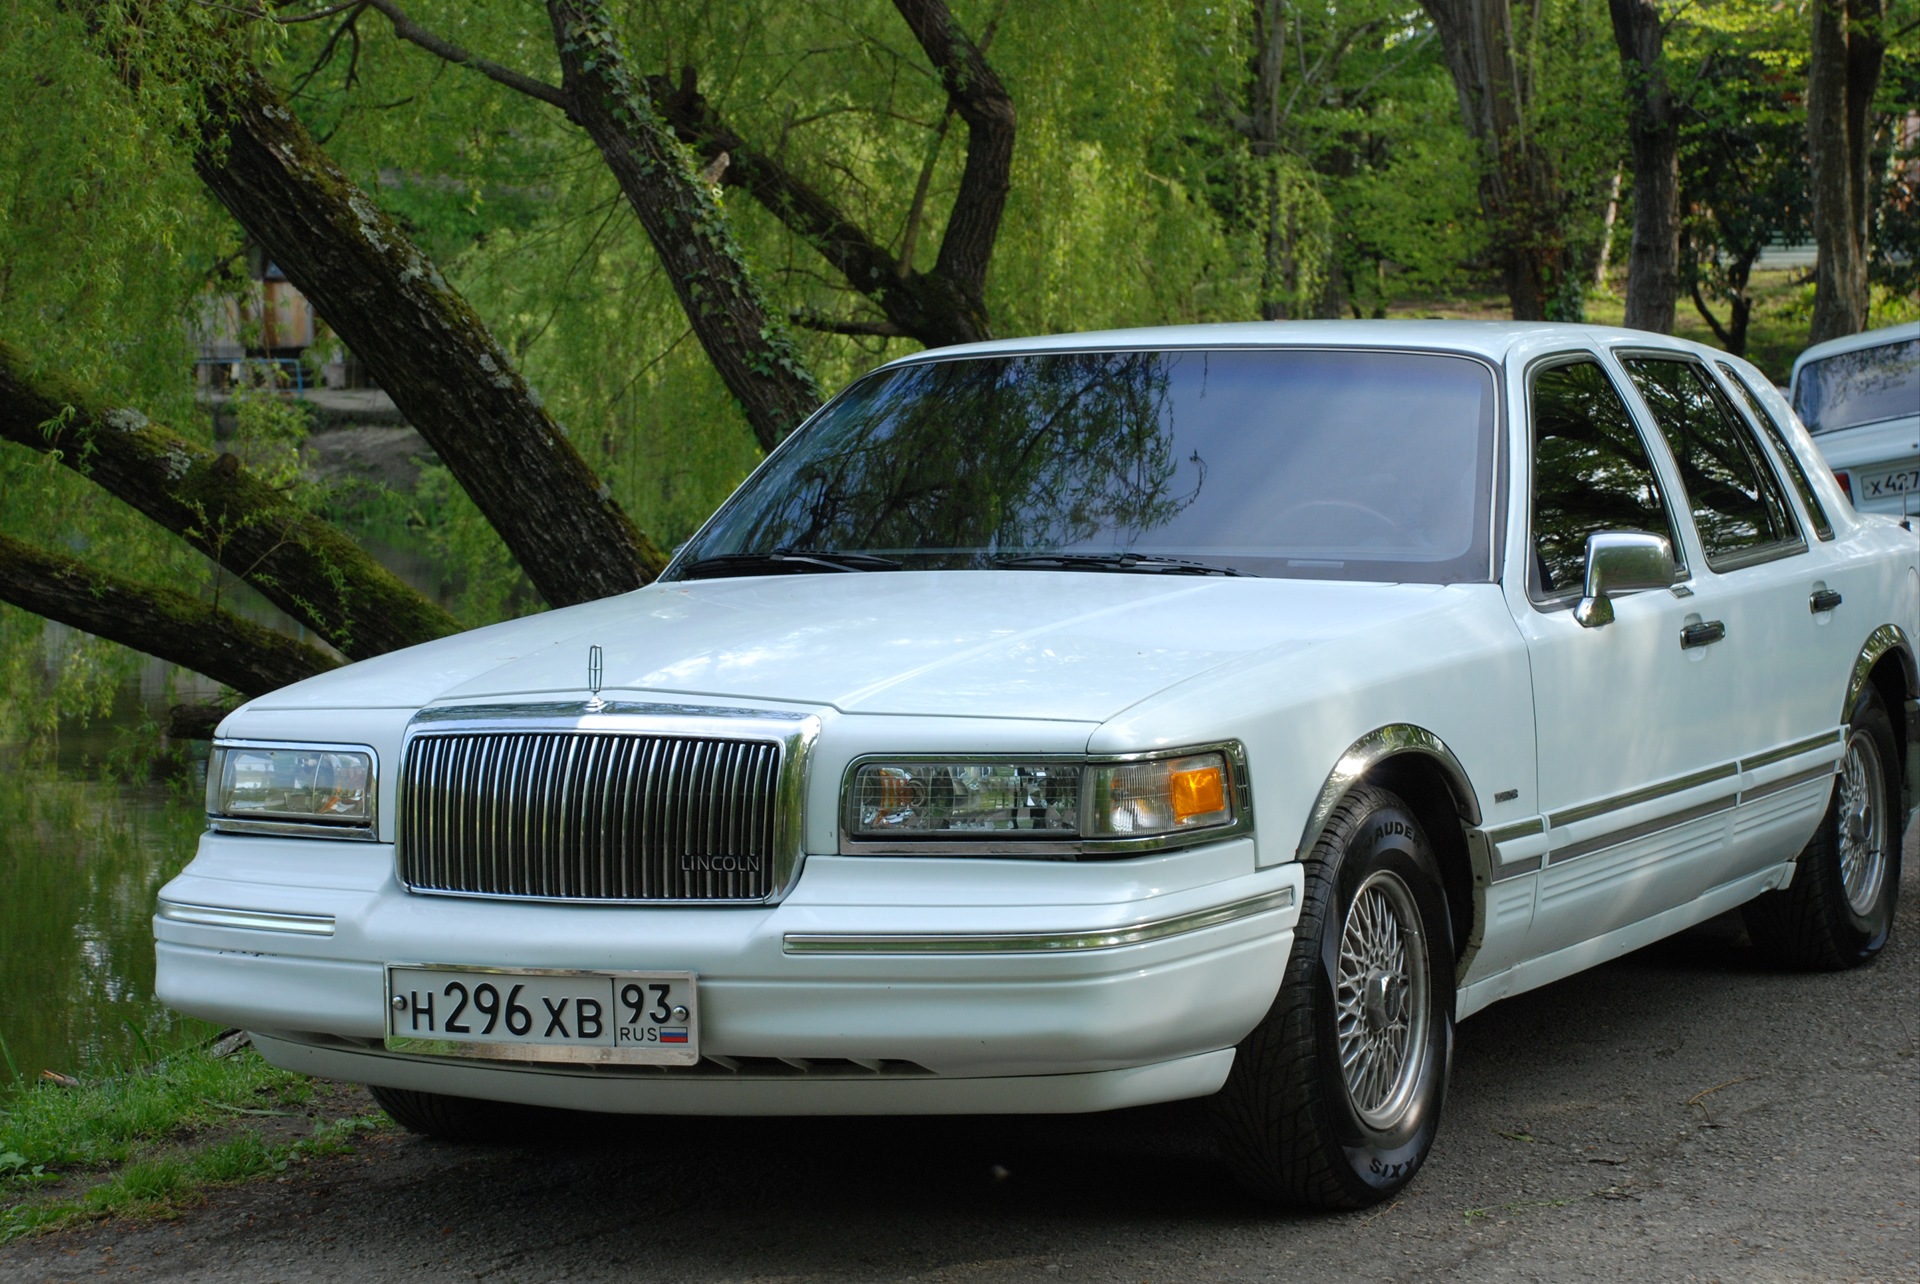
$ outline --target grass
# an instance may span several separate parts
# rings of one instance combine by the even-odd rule
[[[285,1170],[310,1158],[347,1150],[355,1133],[380,1124],[364,1095],[269,1067],[250,1047],[224,1057],[201,1045],[126,1071],[65,1085],[49,1080],[20,1089],[0,1107],[0,1240],[106,1216],[165,1216],[200,1199],[203,1190]]]

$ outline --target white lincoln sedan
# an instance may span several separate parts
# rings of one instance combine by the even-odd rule
[[[853,383],[778,448],[645,589],[362,662],[254,700],[223,723],[209,771],[207,833],[156,912],[159,995],[182,1012],[246,1028],[274,1064],[369,1086],[393,1117],[418,1132],[477,1140],[526,1123],[531,1107],[655,1114],[870,1114],[1086,1111],[1211,1097],[1227,1155],[1248,1188],[1280,1202],[1349,1209],[1393,1195],[1420,1169],[1438,1127],[1457,1020],[1738,906],[1760,947],[1809,968],[1866,964],[1888,940],[1919,727],[1920,543],[1894,519],[1855,513],[1787,404],[1753,366],[1697,345],[1638,332],[1566,325],[1367,322],[1233,325],[1071,335],[945,348],[896,361]]]

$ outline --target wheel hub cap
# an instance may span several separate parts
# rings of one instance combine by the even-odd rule
[[[1843,891],[1854,914],[1865,917],[1878,901],[1886,871],[1886,823],[1881,759],[1871,736],[1857,729],[1849,737],[1838,786],[1838,853]]]
[[[1351,1103],[1364,1124],[1384,1132],[1398,1126],[1410,1110],[1426,1068],[1430,977],[1422,923],[1410,889],[1395,873],[1383,870],[1371,874],[1356,894],[1343,925],[1336,982],[1337,1041],[1343,1079]]]

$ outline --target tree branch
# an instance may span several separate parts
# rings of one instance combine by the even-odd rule
[[[538,400],[478,315],[398,225],[327,156],[256,70],[244,67],[207,86],[209,110],[194,164],[204,183],[259,242],[348,347],[367,364],[397,406],[451,470],[549,603],[560,607],[641,587],[665,564],[665,556],[633,523]]]
[[[819,404],[820,392],[781,323],[772,316],[708,186],[697,179],[688,154],[657,115],[643,81],[631,75],[602,0],[549,0],[548,8],[568,99],[574,104],[574,117],[592,138],[659,255],[690,324],[720,378],[739,403],[758,441],[769,450]]]
[[[574,119],[569,99],[561,88],[480,57],[422,27],[405,14],[393,0],[363,0],[366,4],[388,18],[398,38],[413,44],[452,64],[468,67],[517,92],[557,107]]]
[[[185,667],[252,697],[338,666],[335,660],[318,649],[176,590],[145,585],[89,566],[70,556],[42,549],[0,533],[0,601]]]
[[[854,336],[902,337],[906,332],[890,321],[872,322],[836,319],[809,309],[797,309],[789,314],[793,324],[815,331]]]
[[[104,408],[85,394],[46,376],[33,377],[24,354],[0,341],[0,438],[52,456],[174,533],[261,592],[269,600],[351,658],[364,658],[460,631],[458,621],[400,581],[334,527],[294,505],[244,469],[233,455],[216,455],[128,408]]]
[[[944,0],[895,0],[895,5],[940,76],[954,109],[967,124],[969,136],[966,162],[934,271],[952,286],[980,300],[980,329],[985,330],[984,283],[1011,183],[1010,178],[1016,121],[1012,100],[980,50],[954,22]]]

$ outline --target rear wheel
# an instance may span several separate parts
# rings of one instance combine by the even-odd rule
[[[407,1131],[441,1140],[463,1143],[476,1143],[524,1140],[539,1131],[544,1112],[534,1107],[397,1088],[370,1085],[368,1090],[378,1104]]]
[[[1318,1208],[1351,1210],[1387,1198],[1405,1186],[1424,1161],[1435,1134],[1449,1070],[1452,1043],[1453,957],[1449,919],[1437,863],[1415,816],[1395,794],[1364,786],[1343,799],[1307,861],[1306,891],[1295,946],[1270,1015],[1240,1044],[1227,1083],[1215,1101],[1225,1150],[1242,1183],[1259,1197]]]
[[[1898,748],[1887,712],[1877,692],[1869,686],[1855,706],[1829,809],[1818,830],[1798,857],[1793,880],[1787,888],[1761,896],[1744,907],[1743,916],[1755,946],[1790,965],[1835,971],[1865,963],[1880,951],[1890,934],[1900,877],[1901,855]]]

